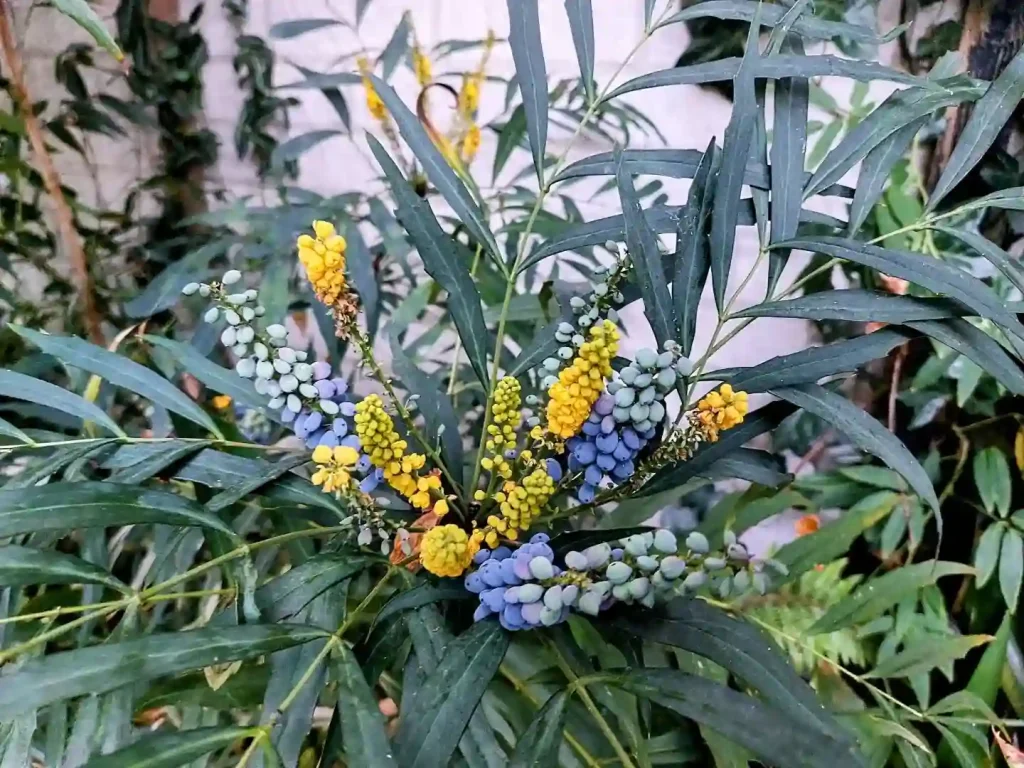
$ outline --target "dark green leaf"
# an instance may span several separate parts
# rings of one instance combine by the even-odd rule
[[[160,446],[160,450],[155,452],[144,459],[111,475],[110,481],[115,483],[130,484],[140,483],[162,472],[187,457],[203,449],[208,445],[208,441],[192,441],[184,442],[172,441]]]
[[[704,725],[747,749],[766,763],[784,768],[819,768],[836,763],[848,766],[864,765],[858,750],[851,742],[839,742],[816,730],[810,730],[753,697],[740,693],[712,680],[665,668],[629,671],[613,680],[615,684],[634,694],[648,698],[682,716]]]
[[[236,742],[253,734],[253,729],[237,726],[201,728],[181,731],[161,732],[143,738],[130,746],[107,755],[94,757],[86,764],[87,768],[175,768],[191,763],[215,750],[228,747]]]
[[[14,438],[24,443],[30,444],[34,442],[29,436],[9,422],[0,417],[0,435],[6,435]],[[3,387],[2,380],[3,376],[6,371],[0,371],[0,387]]]
[[[663,21],[659,27],[710,16],[721,20],[752,21],[760,5],[760,23],[771,28],[782,22],[788,9],[779,5],[764,5],[752,0],[705,0],[676,13]],[[863,26],[826,20],[806,14],[792,23],[792,31],[801,36],[813,39],[828,40],[835,38],[847,38],[852,41],[877,45],[892,39],[901,29],[880,37],[873,30]]]
[[[313,556],[299,565],[260,586],[255,593],[256,604],[267,621],[283,621],[295,616],[312,601],[326,591],[374,564],[374,560],[352,552],[339,552]]]
[[[805,77],[780,78],[775,85],[773,138],[771,148],[771,244],[794,237],[797,233],[802,203],[801,189],[803,181],[807,139],[807,126],[809,103],[809,82]],[[784,249],[769,252],[769,268],[767,294],[771,296],[790,254]],[[787,44],[799,54],[804,53],[800,40],[793,39]]]
[[[393,118],[407,144],[422,166],[428,178],[448,203],[473,237],[487,248],[493,256],[499,257],[501,252],[488,226],[485,214],[431,140],[416,115],[412,113],[391,87],[376,77],[371,76],[371,81]],[[381,160],[379,142],[369,141],[379,163]]]
[[[357,291],[365,314],[368,333],[372,337],[377,330],[380,312],[379,293],[373,258],[358,227],[354,225],[346,229],[347,248],[346,271]]]
[[[957,144],[946,163],[941,176],[928,198],[927,211],[933,211],[945,197],[970,171],[982,158],[999,135],[1024,96],[1024,49],[1022,49],[1006,66],[974,108],[968,121],[960,134]]]
[[[591,0],[565,0],[565,7],[580,69],[581,78],[588,102],[593,103],[596,97],[596,91],[593,77],[595,58],[595,48],[593,14]]]
[[[288,39],[314,30],[344,24],[340,20],[328,18],[306,18],[276,23],[269,29],[270,37],[278,39]]]
[[[123,53],[101,19],[85,0],[52,0],[53,6],[59,11],[69,17],[90,34],[98,44],[110,53],[119,61],[124,59]]]
[[[716,462],[722,459],[755,437],[777,427],[783,420],[794,412],[795,408],[787,403],[777,401],[750,413],[740,425],[723,433],[717,442],[704,444],[689,460],[668,465],[657,472],[650,481],[640,488],[635,497],[649,496],[679,487],[692,477],[700,476]]]
[[[60,700],[73,698],[88,693],[102,693],[130,683],[144,682],[162,676],[232,661],[256,657],[329,635],[322,630],[300,625],[246,625],[233,627],[209,627],[190,631],[156,634],[126,641],[58,653],[27,661],[15,672],[0,678],[0,718],[5,720]]]
[[[35,486],[50,478],[54,478],[72,465],[82,465],[89,457],[106,451],[107,447],[116,442],[113,438],[104,440],[88,441],[78,443],[73,441],[68,444],[58,446],[44,454],[34,456],[29,460],[24,469],[6,482],[4,489],[27,488]],[[70,480],[71,476],[64,479]]]
[[[695,171],[686,206],[678,221],[673,282],[673,295],[677,335],[684,355],[691,353],[696,331],[696,323],[700,300],[707,278],[710,265],[707,247],[707,226],[709,221],[720,156],[712,138]]]
[[[786,247],[810,251],[860,264],[895,277],[900,277],[940,295],[954,299],[1014,334],[1024,334],[1024,330],[1014,314],[1005,307],[1005,303],[987,285],[956,267],[918,253],[881,248],[835,237],[821,237],[814,240],[792,240],[785,243]]]
[[[777,487],[791,480],[792,476],[780,471],[781,460],[769,452],[748,448],[736,448],[728,455],[723,456],[693,475],[710,481],[739,479],[767,487]]]
[[[516,358],[509,375],[515,377],[537,366],[546,358],[555,355],[560,344],[555,336],[555,332],[563,320],[558,318],[535,334],[530,343],[524,347]]]
[[[940,526],[939,503],[927,473],[904,444],[873,417],[842,396],[814,384],[808,384],[797,387],[780,388],[770,391],[775,395],[817,416],[844,434],[858,447],[878,457],[891,468],[901,474],[920,497],[936,511]]]
[[[378,625],[390,618],[406,611],[438,602],[453,600],[463,600],[472,598],[472,594],[466,590],[461,580],[455,579],[444,579],[436,583],[424,582],[411,589],[397,592],[381,609],[373,619],[373,626]]]
[[[743,177],[756,127],[757,107],[754,74],[758,60],[759,16],[756,12],[747,37],[745,53],[734,78],[734,93],[732,114],[724,136],[722,160],[713,199],[709,245],[710,267],[715,303],[720,315],[725,308],[728,283],[738,223]]]
[[[310,458],[304,454],[298,454],[284,457],[275,462],[264,462],[265,468],[261,467],[260,471],[226,488],[211,499],[205,504],[206,508],[212,512],[217,512],[228,507],[285,475],[292,469],[308,462]]]
[[[77,584],[92,583],[106,585],[119,592],[131,593],[130,589],[122,582],[98,566],[71,555],[59,552],[29,548],[11,544],[0,547],[0,586],[23,586],[37,584]]]
[[[547,76],[541,40],[538,0],[506,0],[510,25],[509,42],[516,71],[516,79],[521,95],[525,112],[526,124],[532,150],[535,168],[539,182],[543,185],[544,160],[548,125],[548,101]]]
[[[558,764],[558,752],[562,739],[562,731],[566,717],[566,712],[570,697],[567,691],[562,690],[551,696],[516,743],[516,747],[509,761],[509,768],[536,768],[542,766],[553,766]]]
[[[896,295],[857,289],[819,291],[793,299],[761,303],[735,312],[733,317],[782,317],[815,320],[842,320],[865,323],[870,322],[903,323],[914,320],[929,320],[953,317],[971,313],[966,308],[946,298],[926,298]]]
[[[169,492],[141,487],[90,481],[50,483],[46,485],[14,490],[0,489],[0,537],[39,531],[67,531],[75,528],[104,527],[142,523],[161,523],[180,526],[198,526],[218,531],[234,538],[235,534],[230,527],[193,501]]]
[[[998,191],[966,203],[959,207],[964,212],[987,207],[992,207],[1009,210],[1024,210],[1024,187],[1016,187]]]
[[[143,291],[125,303],[124,308],[128,317],[138,319],[152,316],[177,304],[182,299],[181,291],[187,283],[204,280],[210,276],[209,264],[216,257],[224,253],[226,244],[222,241],[214,241],[189,253],[184,257],[172,263],[149,282]]]
[[[908,89],[894,93],[883,104],[850,130],[835,148],[831,150],[806,184],[803,194],[806,199],[843,177],[856,163],[864,159],[869,152],[899,130],[931,114],[939,109],[978,98],[982,92],[981,86],[960,78],[943,81],[935,81],[939,88],[919,89]]]
[[[437,666],[419,688],[414,702],[403,714],[397,738],[399,764],[411,768],[440,768],[447,765],[488,684],[500,665],[509,643],[509,636],[495,621],[477,622],[447,647]]]
[[[462,440],[458,428],[459,424],[450,397],[441,390],[441,383],[432,376],[422,371],[402,348],[396,332],[390,332],[390,345],[395,373],[410,395],[418,396],[416,408],[424,420],[425,434],[440,442],[440,448],[444,463],[453,477],[461,478],[464,464]]]
[[[999,563],[999,581],[1002,594],[1010,613],[1016,613],[1016,609],[1019,598],[1024,570],[1024,540],[1019,532],[1015,529],[1008,529],[1002,539]]]
[[[986,237],[972,231],[941,226],[934,226],[935,229],[964,243],[986,259],[1004,275],[1015,286],[1024,293],[1024,270],[1017,259],[1013,257]]]
[[[897,130],[868,152],[862,163],[854,197],[850,210],[847,235],[851,237],[855,236],[880,198],[886,182],[895,166],[907,153],[916,135],[929,121],[929,117],[922,117]]]
[[[220,438],[221,433],[207,413],[169,382],[151,370],[127,358],[77,338],[51,335],[11,324],[10,328],[45,352],[61,360],[65,363],[101,377],[113,384],[122,387],[190,420],[204,427]]]
[[[814,692],[796,673],[763,632],[748,622],[731,616],[699,599],[677,599],[666,605],[659,614],[641,621],[617,620],[614,625],[625,631],[649,641],[666,644],[700,655],[723,667],[757,690],[766,701],[797,723],[837,747],[842,744],[844,750],[848,748],[849,737],[823,706]]]
[[[911,677],[918,674],[925,673],[961,658],[971,650],[992,640],[991,635],[967,635],[954,637],[932,637],[918,641],[908,646],[906,650],[889,657],[882,661],[869,673],[864,676],[870,678],[882,678]]]
[[[878,617],[891,607],[910,597],[915,597],[922,588],[935,583],[944,576],[972,574],[975,569],[959,563],[951,562],[928,561],[904,566],[866,582],[849,595],[831,607],[809,630],[810,634],[828,633],[844,628],[858,626]]]
[[[378,60],[382,67],[383,80],[390,80],[396,66],[408,49],[408,42],[410,29],[409,20],[409,13],[407,10],[402,16],[391,37],[381,54]]]
[[[0,395],[7,397],[34,403],[61,411],[79,417],[85,422],[93,422],[114,434],[121,436],[126,435],[115,422],[97,406],[74,393],[39,379],[13,371],[0,369]]]
[[[1014,394],[1024,394],[1024,374],[1014,359],[1005,351],[1001,345],[985,333],[967,321],[958,318],[941,321],[907,321],[906,325],[927,335],[939,342],[959,352],[975,362]]]
[[[930,86],[929,81],[874,62],[823,55],[781,54],[763,58],[751,65],[753,78],[760,79],[783,80],[798,78],[806,82],[807,78],[832,76],[850,78],[867,82],[881,80],[926,88]],[[661,70],[634,78],[613,90],[603,101],[608,101],[625,93],[667,86],[703,84],[738,79],[742,60],[736,56],[701,63]]]
[[[342,643],[337,646],[335,651],[334,668],[338,682],[338,712],[341,718],[341,729],[346,761],[353,766],[396,766],[391,746],[384,728],[384,722],[379,709],[377,699],[367,682],[352,652]]]
[[[370,147],[388,179],[397,204],[397,216],[409,233],[419,252],[426,270],[448,293],[448,305],[474,372],[486,390],[488,386],[487,359],[488,336],[480,303],[480,297],[475,284],[469,273],[469,266],[461,260],[454,244],[441,228],[428,203],[417,195],[384,149],[374,137],[368,136]]]
[[[338,136],[343,136],[344,132],[333,129],[323,129],[313,131],[290,138],[275,147],[271,157],[271,166],[278,169],[283,168],[287,162],[298,160],[304,153],[328,139]]]
[[[872,361],[885,356],[894,348],[912,339],[917,335],[894,328],[886,328],[869,334],[802,350],[792,354],[775,357],[757,366],[730,371],[729,381],[735,389],[751,392],[764,392],[774,388],[806,383],[814,383],[825,377],[851,372]],[[721,380],[721,372],[711,372],[706,378]]]
[[[666,342],[674,339],[675,321],[671,295],[663,276],[662,260],[655,236],[642,214],[640,203],[635,190],[632,177],[626,172],[619,154],[616,178],[625,222],[625,238],[644,304],[644,311],[654,333],[660,350]]]

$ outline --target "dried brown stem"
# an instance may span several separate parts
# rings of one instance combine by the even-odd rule
[[[13,15],[8,0],[0,0],[0,48],[5,66],[9,73],[14,101],[25,126],[26,132],[44,185],[52,203],[58,231],[71,265],[76,282],[82,307],[83,321],[88,336],[95,344],[104,344],[100,313],[97,307],[92,280],[82,242],[75,227],[73,215],[61,188],[60,178],[46,145],[39,121],[32,108],[33,104],[26,84],[22,60],[13,33]]]

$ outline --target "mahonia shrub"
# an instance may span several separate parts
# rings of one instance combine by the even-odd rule
[[[981,279],[939,259],[858,240],[856,220],[880,195],[896,133],[952,103],[979,102],[919,228],[986,206],[1021,207],[1019,189],[939,210],[991,134],[980,126],[1006,115],[1007,87],[940,72],[921,78],[862,61],[802,53],[803,43],[843,35],[880,43],[872,30],[816,17],[808,7],[708,2],[676,13],[649,2],[642,42],[661,28],[703,14],[726,14],[750,29],[743,58],[658,72],[596,88],[590,2],[566,2],[581,78],[551,98],[569,98],[581,132],[610,119],[618,96],[635,90],[731,78],[737,101],[721,148],[609,151],[568,163],[575,135],[553,160],[546,140],[551,121],[537,0],[508,0],[519,103],[501,130],[505,147],[527,146],[537,188],[511,185],[520,205],[498,210],[476,179],[480,97],[496,36],[480,41],[481,62],[454,87],[434,80],[433,62],[405,18],[396,36],[420,88],[415,112],[385,82],[397,59],[391,43],[377,60],[362,55],[339,82],[357,84],[384,143],[366,137],[390,194],[388,201],[438,306],[436,329],[410,345],[408,317],[385,318],[391,360],[382,359],[370,318],[369,258],[355,224],[317,220],[296,236],[293,267],[306,277],[333,358],[299,342],[273,292],[245,260],[184,286],[184,304],[205,322],[188,345],[155,333],[120,333],[109,348],[16,325],[12,329],[39,353],[20,371],[0,371],[0,394],[23,405],[1,423],[5,476],[0,495],[0,664],[0,728],[6,764],[179,765],[650,765],[656,762],[810,766],[879,764],[895,753],[907,766],[921,754],[905,712],[936,726],[958,748],[956,727],[987,724],[973,699],[956,695],[923,713],[890,694],[890,677],[923,690],[929,673],[988,639],[969,635],[925,658],[920,649],[949,619],[932,609],[925,628],[868,649],[848,633],[870,609],[917,612],[917,589],[965,569],[943,562],[916,562],[857,589],[832,564],[858,535],[912,497],[941,533],[938,499],[923,465],[890,431],[841,393],[842,376],[891,350],[927,338],[954,348],[1021,393],[1024,328]],[[739,536],[762,517],[738,504],[685,533],[646,524],[668,497],[726,478],[747,481],[756,493],[791,482],[776,455],[747,444],[799,411],[815,415],[890,467],[884,490],[776,552],[752,554]],[[808,175],[805,164],[809,80],[825,74],[894,81],[906,86],[878,107]],[[885,327],[743,368],[711,370],[712,356],[758,317],[870,317]],[[787,283],[783,267],[794,250],[869,266],[915,284],[915,294],[885,295],[853,287],[803,296],[804,277]],[[622,213],[548,229],[554,190],[567,180],[610,175]],[[576,251],[604,253],[584,282],[561,282],[551,317],[518,319],[514,308]],[[693,179],[686,201],[645,203],[634,182],[640,173]],[[808,656],[849,678],[842,709],[807,685]],[[831,587],[838,599],[791,635],[771,621],[790,600],[818,604]],[[627,355],[621,310],[639,301],[654,344]],[[705,350],[694,351],[698,301],[708,281],[718,317]],[[756,226],[759,253],[746,275],[731,269],[737,230]],[[426,100],[437,90],[455,94],[456,118],[444,133],[432,123]],[[852,198],[849,223],[802,207],[814,196]],[[767,273],[765,301],[738,308],[742,288]],[[838,182],[861,159],[873,171],[856,190]],[[773,87],[775,131],[768,146],[764,84]],[[830,641],[801,644],[817,630]]]

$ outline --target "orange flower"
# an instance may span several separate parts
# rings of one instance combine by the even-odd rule
[[[818,531],[820,527],[820,519],[818,515],[814,514],[808,514],[801,517],[794,525],[797,536],[801,537]]]

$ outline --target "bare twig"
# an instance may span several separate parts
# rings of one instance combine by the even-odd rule
[[[76,280],[82,307],[83,321],[88,337],[95,343],[104,344],[101,322],[83,244],[74,225],[73,214],[63,194],[59,175],[47,148],[38,118],[33,111],[31,98],[26,85],[22,60],[12,31],[13,21],[9,0],[0,0],[0,49],[5,67],[9,72],[14,101],[25,125],[27,135],[44,185],[52,201],[58,231],[68,257]]]

